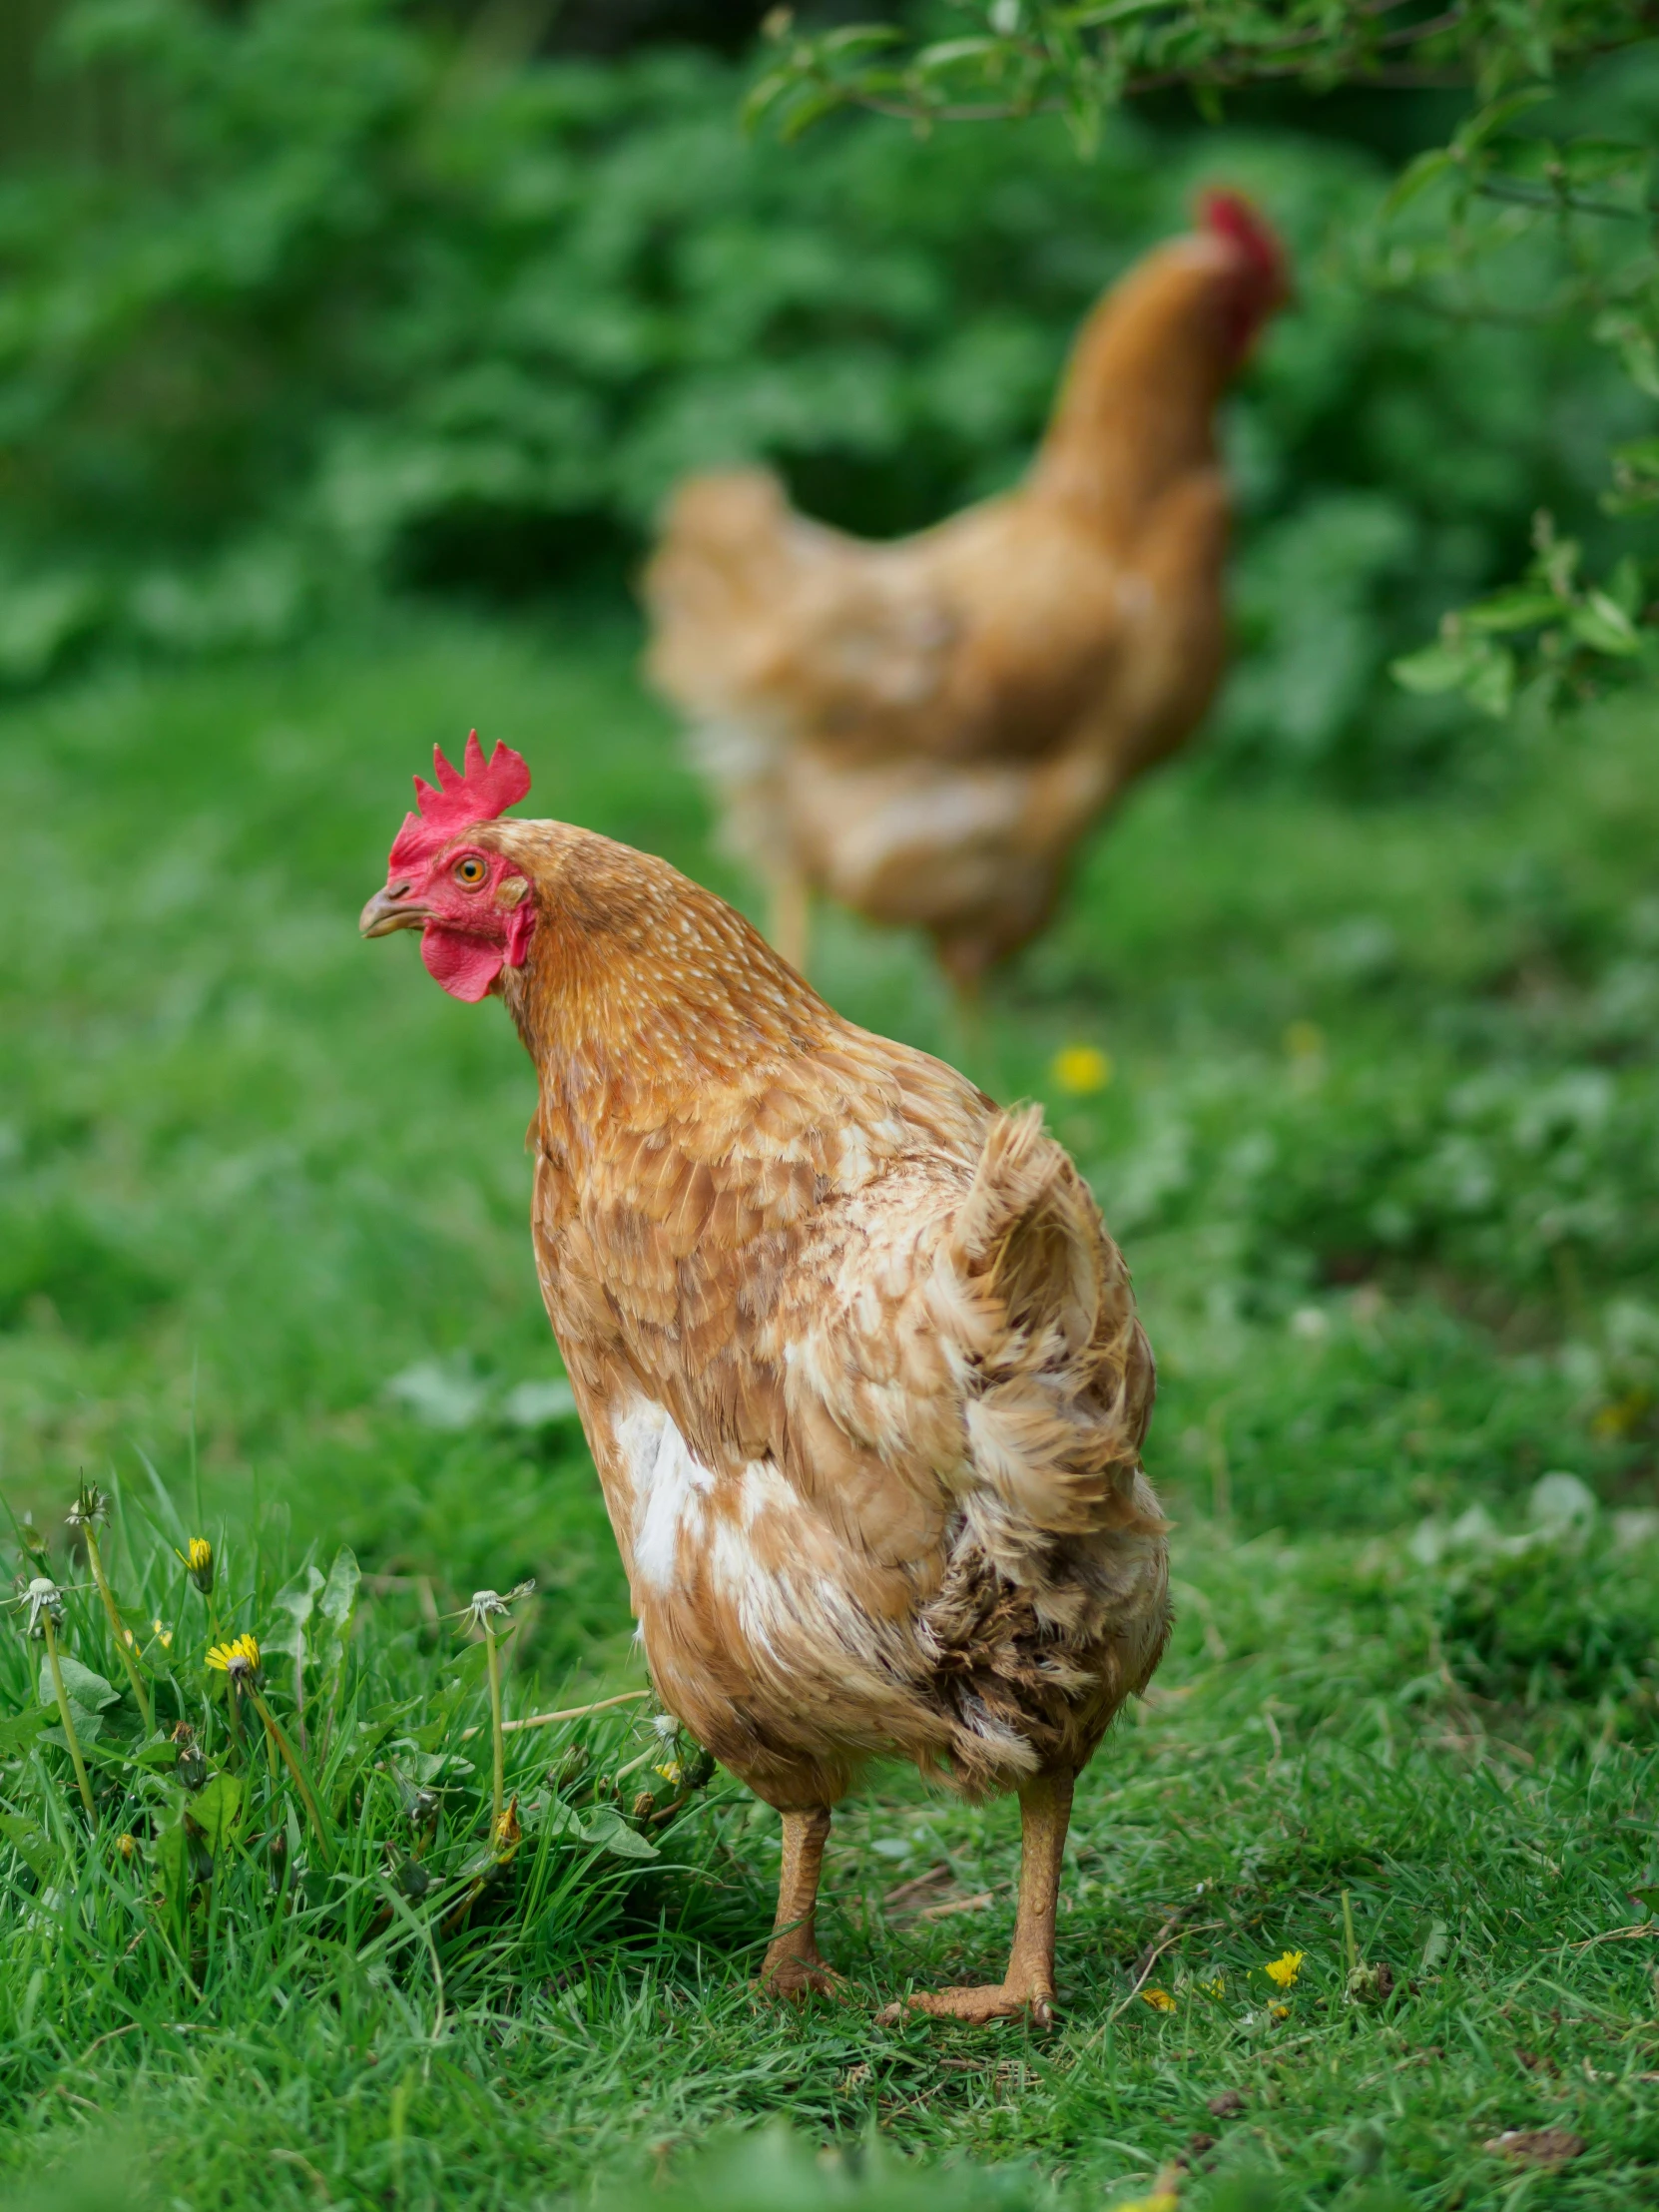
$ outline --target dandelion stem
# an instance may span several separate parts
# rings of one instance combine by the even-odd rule
[[[244,1747],[240,1711],[240,1694],[234,1677],[228,1684],[228,1706],[230,1731],[238,1766],[244,1763]]]
[[[303,1804],[325,1864],[331,1857],[328,1839],[317,1804],[305,1775],[289,1741],[257,1688],[250,1688],[249,1693],[264,1724],[275,1767],[276,1756],[279,1754],[289,1771]]]
[[[96,1812],[86,1768],[76,1733],[60,1664],[55,1628],[49,1611],[42,1611],[41,1622],[56,1699],[80,1794],[89,1821],[96,1820]]]
[[[1350,1893],[1346,1888],[1341,1894],[1348,1970],[1352,1973],[1358,1968],[1359,1956],[1352,1910]]]
[[[492,1837],[500,1827],[504,1805],[504,1738],[499,1650],[496,1638],[487,1620],[485,1630],[492,1723]]]
[[[121,1620],[102,1560],[95,1528],[89,1520],[83,1527],[90,1566],[107,1614],[118,1653],[126,1670],[144,1725],[146,1737],[154,1733],[155,1723],[153,1706],[128,1643],[128,1633]]]

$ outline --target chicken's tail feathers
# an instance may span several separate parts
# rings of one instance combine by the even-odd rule
[[[780,480],[768,469],[753,467],[710,472],[683,479],[666,504],[655,549],[640,580],[652,627],[646,671],[659,690],[688,715],[725,720],[747,712],[775,651],[778,602],[790,585],[794,564],[794,535],[799,526]]]
[[[1137,1516],[1139,1453],[1151,1406],[1155,1379],[1151,1354],[1137,1320],[1128,1273],[1081,1175],[1062,1148],[1043,1129],[1041,1107],[1028,1105],[993,1121],[949,1240],[948,1266],[974,1369],[967,1415],[973,1466],[1019,1523],[1036,1535],[1080,1532]]]

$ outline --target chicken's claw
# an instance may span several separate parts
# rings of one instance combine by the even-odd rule
[[[834,1972],[821,1959],[789,1955],[763,1969],[758,1985],[763,1993],[783,2001],[799,2003],[812,1994],[843,1999],[848,1992],[844,1977]]]
[[[1005,1984],[948,1987],[939,1991],[914,1994],[884,2006],[876,2015],[877,2025],[897,2025],[918,2012],[971,2025],[985,2025],[1001,2019],[1028,2017],[1033,2025],[1044,2030],[1053,2024],[1053,1997],[1047,1989],[1028,1990]]]

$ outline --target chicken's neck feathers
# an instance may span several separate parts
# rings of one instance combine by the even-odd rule
[[[1026,481],[1029,493],[1090,516],[1114,544],[1129,545],[1151,507],[1182,475],[1216,465],[1215,409],[1237,363],[1223,307],[1224,257],[1211,241],[1187,238],[1146,257],[1095,308],[1079,332],[1049,424]]]

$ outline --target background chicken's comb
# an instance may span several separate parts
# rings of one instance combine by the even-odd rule
[[[390,863],[394,868],[434,852],[461,829],[495,818],[528,794],[532,777],[522,756],[499,740],[486,764],[475,728],[468,735],[461,770],[454,769],[440,748],[434,747],[435,787],[417,775],[414,779],[418,812],[407,815],[391,850]]]
[[[1285,250],[1272,229],[1244,196],[1230,191],[1214,190],[1201,196],[1198,213],[1205,228],[1240,248],[1263,276],[1282,285],[1285,281],[1287,273]]]

